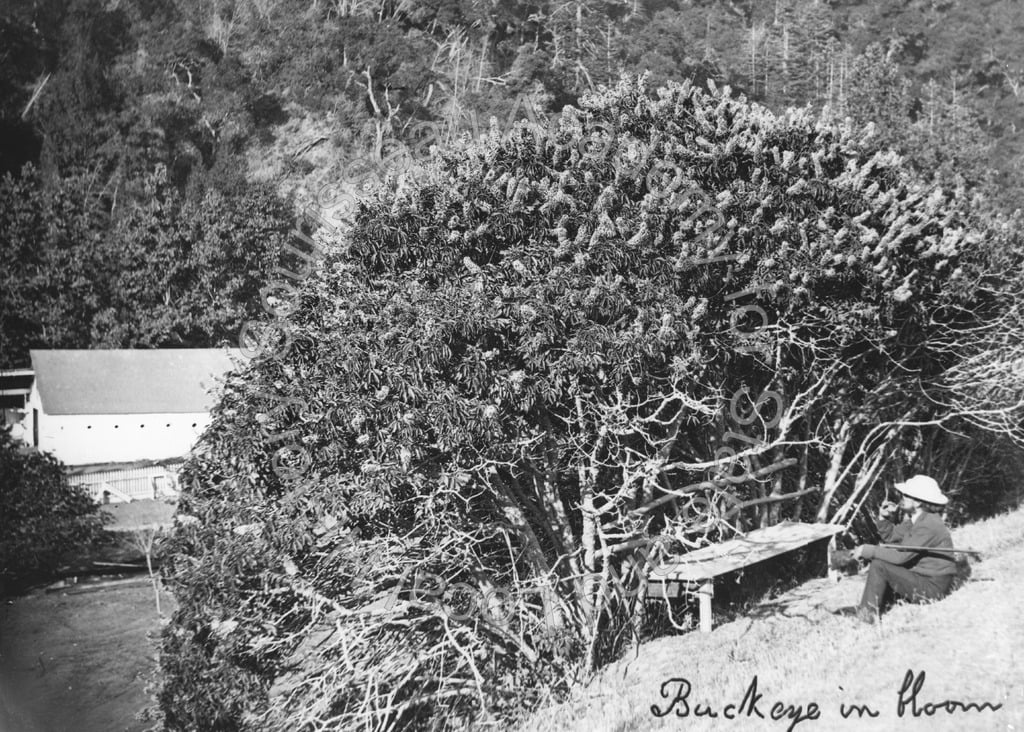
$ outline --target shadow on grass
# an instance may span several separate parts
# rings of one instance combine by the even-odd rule
[[[818,583],[807,584],[809,580],[823,577],[827,569],[823,543],[817,543],[761,562],[755,565],[715,577],[713,602],[714,626],[744,618],[765,618],[779,615],[788,616],[801,613],[786,613],[793,607],[813,607],[822,586]],[[689,593],[677,598],[648,600],[645,609],[645,620],[640,640],[644,642],[660,637],[688,632],[699,627],[697,594]],[[786,593],[786,602],[771,602]],[[793,589],[802,588],[794,594]]]

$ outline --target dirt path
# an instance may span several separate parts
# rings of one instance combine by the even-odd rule
[[[849,577],[836,587],[816,580],[756,610],[751,616],[721,625],[710,635],[695,633],[657,639],[605,669],[591,684],[578,690],[570,701],[535,715],[522,731],[641,732],[645,730],[812,730],[903,731],[1024,730],[1024,510],[954,531],[954,543],[985,551],[967,584],[941,602],[927,606],[897,605],[877,626],[865,626],[854,618],[833,615],[830,610],[858,602],[864,577]],[[757,677],[755,709],[741,703]],[[861,718],[851,704],[866,705],[879,716]],[[770,718],[774,703],[780,702],[778,721]],[[817,718],[811,716],[811,703],[818,705]],[[978,704],[967,708],[946,701]],[[851,716],[844,719],[841,704]]]
[[[149,701],[143,687],[155,667],[156,647],[146,636],[159,628],[152,588],[147,584],[77,594],[35,592],[30,595],[3,601],[0,605],[0,732],[139,732],[152,725],[135,720],[136,715]],[[165,614],[173,608],[169,595],[162,593]]]

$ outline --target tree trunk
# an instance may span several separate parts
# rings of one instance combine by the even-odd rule
[[[151,548],[145,551],[145,555],[147,567],[154,591],[156,609],[158,616],[162,616],[160,600],[159,585],[158,580],[153,570],[152,561],[151,562],[152,555]]]
[[[823,489],[823,494],[818,507],[816,518],[818,522],[827,522],[829,505],[839,485],[837,480],[842,466],[842,459],[849,441],[852,428],[851,422],[843,422],[837,441],[833,445],[830,451],[830,464],[826,474]]]
[[[523,554],[536,579],[546,578],[551,575],[551,566],[544,554],[536,535],[506,482],[495,471],[491,476],[491,482],[498,489],[495,493],[500,499],[505,517],[516,531],[522,542]],[[551,587],[542,588],[541,594],[546,622],[556,627],[561,627],[564,623],[556,591]]]

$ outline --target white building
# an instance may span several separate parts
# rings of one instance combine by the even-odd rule
[[[25,409],[23,440],[40,450],[52,453],[70,467],[144,461],[163,461],[186,456],[210,421],[209,411],[216,397],[211,392],[232,367],[232,355],[238,360],[237,349],[131,349],[127,350],[31,350],[34,378]]]

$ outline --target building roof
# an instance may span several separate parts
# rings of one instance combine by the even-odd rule
[[[215,400],[209,392],[233,366],[231,358],[240,356],[238,349],[120,349],[116,350],[31,350],[30,355],[43,408],[49,415],[104,414],[198,413],[209,411]]]

